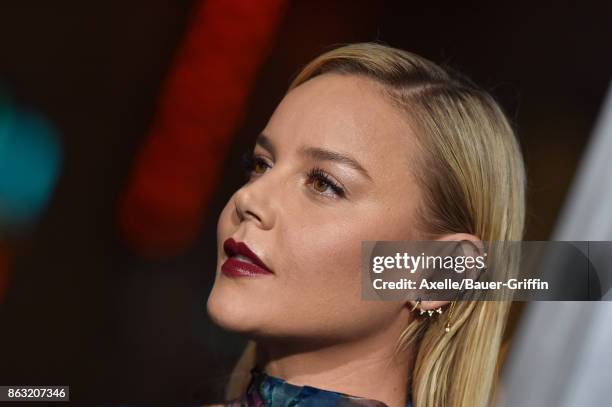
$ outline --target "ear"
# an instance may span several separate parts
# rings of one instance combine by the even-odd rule
[[[448,242],[456,242],[457,246],[454,250],[462,250],[464,254],[475,257],[483,255],[485,251],[483,242],[481,240],[478,236],[466,233],[453,233],[442,235],[436,238],[435,241]],[[451,301],[421,301],[417,308],[424,310],[431,310],[448,305]],[[412,300],[405,305],[412,310],[418,301]]]

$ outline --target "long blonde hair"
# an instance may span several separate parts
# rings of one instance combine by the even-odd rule
[[[340,47],[320,55],[306,66],[291,83],[288,91],[321,74],[330,73],[364,76],[380,84],[391,102],[407,114],[408,121],[416,130],[419,146],[424,150],[423,161],[417,165],[416,175],[425,197],[419,218],[419,229],[429,238],[450,233],[471,233],[485,242],[522,240],[525,214],[525,170],[520,148],[508,119],[491,96],[468,80],[412,53],[375,43],[359,43]],[[454,406],[484,406],[490,404],[497,376],[499,351],[510,303],[498,301],[461,301],[454,304],[452,330],[445,334],[443,320],[414,318],[399,340],[400,345],[414,344],[417,351],[410,392],[414,407]],[[255,361],[256,347],[250,343],[234,371],[248,371]],[[244,389],[244,376],[237,375],[228,386],[228,396],[232,397]],[[515,257],[502,253],[509,268],[517,267]]]

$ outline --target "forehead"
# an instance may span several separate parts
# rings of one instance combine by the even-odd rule
[[[406,165],[414,148],[414,136],[403,113],[393,105],[382,92],[382,86],[369,79],[353,75],[325,74],[316,77],[302,84],[287,94],[272,116],[264,132],[272,140],[279,153],[297,151],[303,146],[315,146],[349,154],[360,162],[369,172],[387,171],[389,165]]]

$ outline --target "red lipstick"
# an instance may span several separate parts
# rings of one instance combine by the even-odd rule
[[[228,259],[222,264],[221,269],[224,274],[233,277],[247,277],[268,275],[272,275],[273,273],[257,255],[243,242],[236,242],[233,238],[229,238],[223,243],[223,248],[228,257]]]

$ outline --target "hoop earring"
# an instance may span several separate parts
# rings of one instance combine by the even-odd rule
[[[421,297],[417,298],[416,302],[412,309],[411,308],[411,312],[412,312],[419,306],[421,302],[421,298],[419,298]]]

